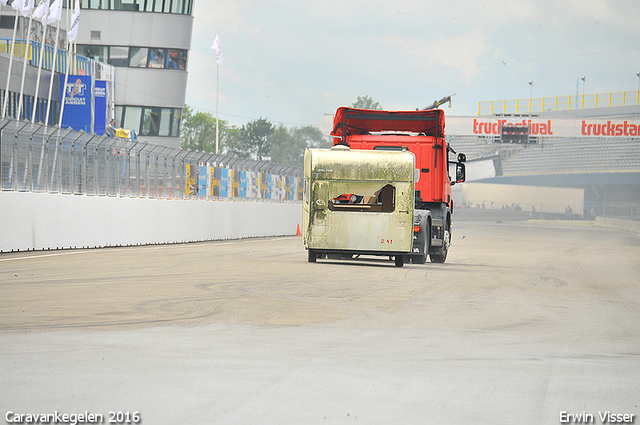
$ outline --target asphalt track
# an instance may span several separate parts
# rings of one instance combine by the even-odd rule
[[[640,243],[638,234],[593,227],[587,222],[455,222],[452,248],[446,263],[394,267],[392,262],[373,258],[360,261],[321,260],[311,265],[298,237],[107,249],[0,254],[0,412],[5,423],[16,423],[17,414],[101,414],[106,424],[112,415],[138,412],[142,424],[544,424],[579,423],[574,414],[599,425],[605,412],[631,415],[635,424],[640,410]]]

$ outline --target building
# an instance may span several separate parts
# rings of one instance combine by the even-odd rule
[[[81,20],[77,41],[79,54],[116,67],[114,97],[116,126],[135,130],[141,141],[176,148],[180,147],[180,120],[185,101],[187,81],[187,67],[193,27],[193,0],[81,0]]]
[[[180,121],[185,101],[187,81],[187,67],[193,27],[193,0],[81,0],[81,17],[77,39],[77,54],[115,67],[114,88],[114,117],[117,127],[135,130],[140,141],[177,148],[180,147]],[[15,12],[9,7],[3,7],[0,22],[0,37],[11,40]],[[22,60],[14,62],[10,92],[12,96],[10,106],[14,105],[13,99],[19,91]],[[35,89],[36,72],[34,66],[29,66],[24,92],[27,96],[27,104]],[[20,18],[17,39],[25,38],[28,19]],[[5,83],[8,59],[6,54],[0,60],[0,77]],[[42,25],[33,21],[31,39],[39,42],[38,34],[42,35]],[[43,74],[39,97],[46,96],[48,89],[48,71]],[[55,78],[54,93],[59,93],[59,78]],[[47,44],[54,42],[51,29],[47,38]],[[60,39],[66,41],[64,27]],[[63,28],[66,21],[63,17]]]

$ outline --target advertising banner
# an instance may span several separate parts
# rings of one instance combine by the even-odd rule
[[[199,165],[198,170],[199,170],[198,177],[198,194],[200,199],[206,199],[207,193],[207,166],[203,165]]]
[[[94,101],[95,105],[94,120],[94,132],[98,135],[103,135],[105,132],[108,117],[107,98],[107,81],[96,80],[94,84]]]
[[[502,127],[527,127],[529,131],[529,136],[546,137],[610,137],[619,138],[640,137],[640,120],[634,119],[558,119],[515,117],[451,117],[447,117],[445,131],[449,135],[501,136]]]
[[[220,178],[220,196],[223,197],[229,197],[231,194],[229,189],[230,185],[229,176],[229,170],[225,168],[219,170],[221,171]]]
[[[69,75],[66,87],[61,87],[61,94],[60,92],[61,101],[64,96],[64,108],[62,120],[62,128],[71,128],[77,131],[83,130],[88,133],[92,131],[92,107],[93,99],[91,87],[92,87],[92,76]]]

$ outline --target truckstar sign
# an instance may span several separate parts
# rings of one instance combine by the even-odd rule
[[[528,127],[530,136],[545,137],[610,137],[621,138],[640,137],[640,120],[560,119],[549,119],[514,117],[504,118],[454,117],[448,116],[446,123],[446,134],[453,135],[500,136],[503,127]]]

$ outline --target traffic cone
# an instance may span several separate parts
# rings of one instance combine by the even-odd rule
[[[298,223],[297,226],[296,236],[301,236],[300,226]]]

